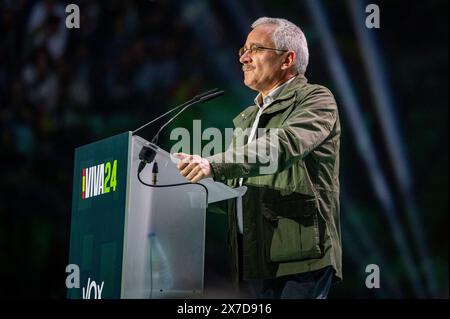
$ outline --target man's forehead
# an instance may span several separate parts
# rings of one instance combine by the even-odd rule
[[[259,25],[256,27],[248,34],[247,39],[247,44],[271,44],[273,43],[272,38],[272,34],[275,28],[275,26],[271,24],[262,24],[264,25]]]

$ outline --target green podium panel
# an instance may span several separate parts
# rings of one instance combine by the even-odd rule
[[[80,289],[68,289],[68,298],[83,298],[83,287],[86,295],[89,286],[94,280],[97,285],[103,284],[101,298],[120,298],[121,288],[122,263],[124,239],[124,228],[127,199],[127,178],[129,166],[129,150],[131,146],[131,133],[127,132],[122,134],[80,147],[75,150],[75,157],[73,189],[70,252],[69,263],[78,265],[80,272]],[[91,299],[95,294],[91,288]]]

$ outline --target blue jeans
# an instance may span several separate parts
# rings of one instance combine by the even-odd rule
[[[275,278],[262,280],[250,280],[246,282],[249,290],[254,297],[260,299],[326,299],[331,285],[334,272],[333,266],[327,266],[327,267],[314,271]]]

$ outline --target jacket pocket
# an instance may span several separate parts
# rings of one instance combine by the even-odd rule
[[[323,255],[320,240],[318,220],[317,214],[313,213],[307,216],[289,218],[280,216],[275,217],[266,210],[264,216],[266,220],[265,235],[265,249],[266,259],[270,262],[288,262],[319,258]]]
[[[276,217],[280,216],[282,217],[294,219],[299,218],[307,218],[311,216],[317,212],[318,206],[315,196],[308,195],[297,193],[292,193],[288,195],[282,196],[278,192],[274,194],[266,192],[262,199],[263,205],[269,209],[269,213]]]

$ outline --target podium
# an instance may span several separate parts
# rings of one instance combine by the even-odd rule
[[[157,185],[174,184],[188,182],[179,172],[176,166],[177,160],[161,148],[130,132],[120,134],[77,148],[75,152],[69,263],[79,267],[79,288],[69,288],[67,294],[68,298],[199,298],[203,295],[206,211],[207,204],[242,196],[245,192],[245,187],[233,189],[210,178],[200,181],[208,191],[196,184],[156,188],[143,185],[138,179],[139,153],[145,145],[156,152],[155,160],[158,164]],[[152,184],[152,162],[145,167],[140,176],[145,183]]]

